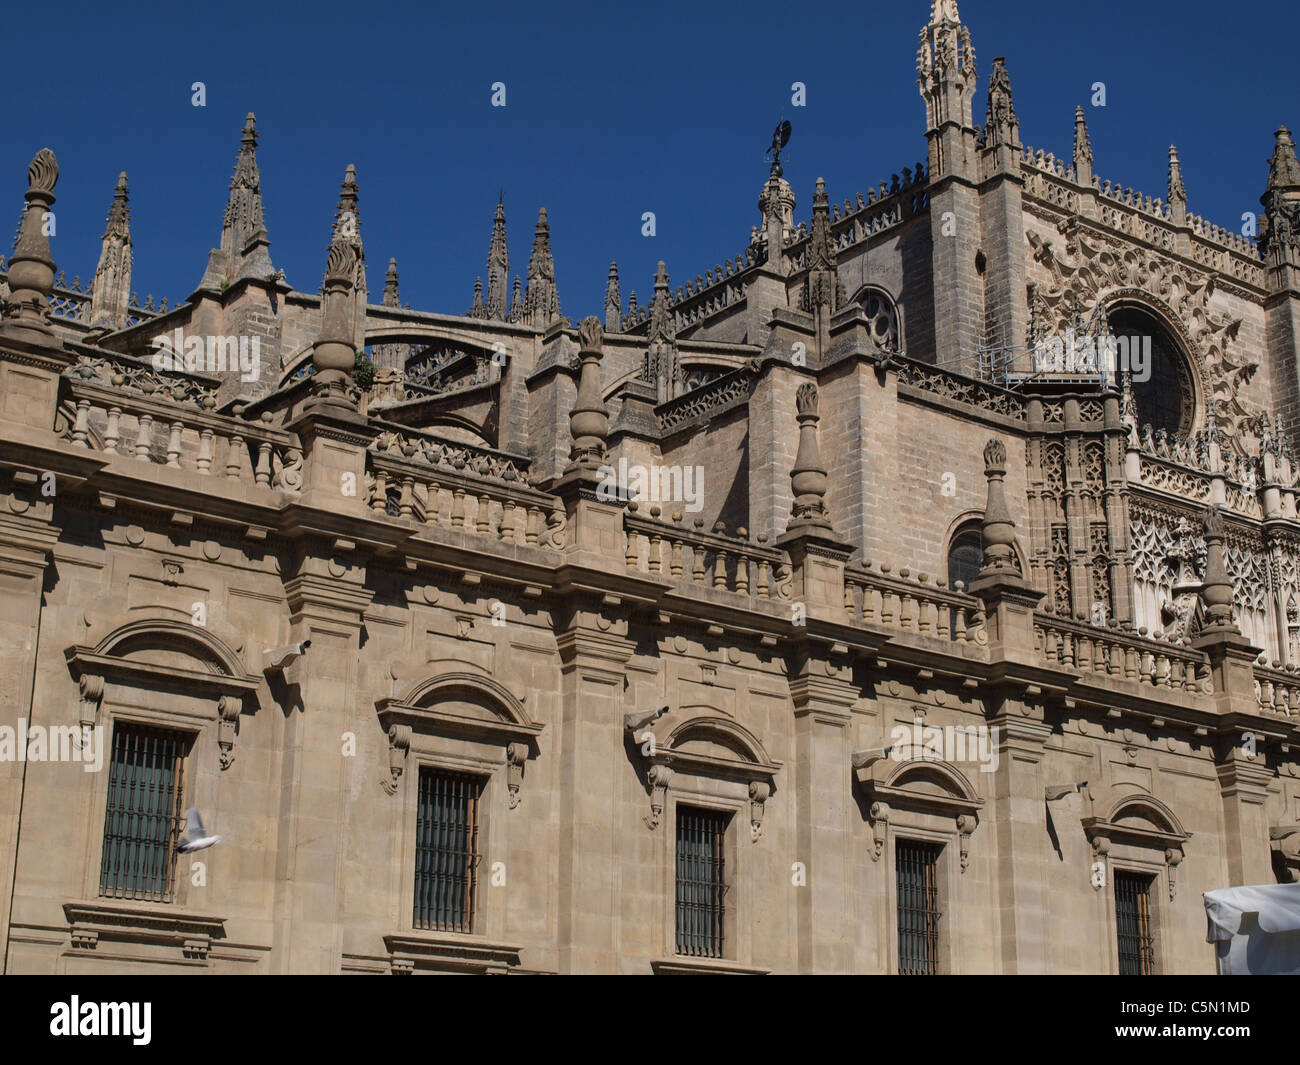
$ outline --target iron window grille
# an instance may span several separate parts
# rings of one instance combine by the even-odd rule
[[[1121,975],[1154,975],[1155,970],[1150,897],[1154,876],[1117,871],[1114,876],[1118,940],[1119,970]]]
[[[938,862],[942,845],[899,838],[896,845],[897,907],[898,931],[898,972],[904,975],[932,975],[938,973],[939,939],[939,926],[942,914],[938,908]]]
[[[420,770],[417,804],[414,907],[413,924],[416,929],[469,933],[473,930],[478,862],[479,800],[483,785],[482,777],[425,767]]]
[[[678,954],[697,957],[722,958],[724,954],[725,897],[728,889],[725,878],[725,837],[730,815],[726,813],[678,806],[676,842],[676,949]]]
[[[184,760],[189,738],[184,734],[120,721],[114,723],[100,877],[100,896],[173,903],[177,845],[183,822]]]

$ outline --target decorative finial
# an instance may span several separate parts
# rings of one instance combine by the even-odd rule
[[[787,534],[810,529],[831,530],[831,525],[827,516],[824,500],[828,485],[828,478],[821,461],[818,434],[818,388],[809,381],[796,390],[796,418],[799,428],[799,441],[794,464],[790,475],[794,499],[791,519],[787,528]]]
[[[579,382],[575,404],[570,413],[570,424],[572,439],[570,468],[598,466],[606,458],[605,441],[609,420],[600,389],[600,364],[603,354],[603,330],[599,319],[590,315],[579,324],[580,360]]]
[[[1226,568],[1223,550],[1225,531],[1223,516],[1218,506],[1207,508],[1203,515],[1202,525],[1206,543],[1206,555],[1205,574],[1200,593],[1205,610],[1205,623],[1202,628],[1203,635],[1209,632],[1239,632],[1233,621],[1233,587]]]
[[[1015,538],[1015,524],[1006,501],[1004,481],[1007,465],[1007,453],[1005,443],[1000,438],[991,438],[986,444],[983,452],[987,485],[986,505],[982,525],[982,536],[984,548],[983,562],[980,577],[1020,577],[1014,546]]]
[[[53,341],[53,331],[49,322],[48,300],[53,288],[55,265],[51,257],[48,221],[55,198],[53,192],[59,176],[57,160],[51,149],[44,148],[37,153],[28,168],[28,188],[25,194],[26,205],[9,265],[8,283],[10,291],[4,307],[4,333],[49,346]]]
[[[312,385],[315,395],[311,407],[327,407],[355,412],[359,398],[352,380],[356,353],[350,305],[358,259],[356,247],[340,236],[330,245],[324,284],[322,326],[312,354],[313,372]]]

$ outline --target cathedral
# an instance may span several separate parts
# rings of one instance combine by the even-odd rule
[[[661,264],[640,302],[611,263],[601,317],[565,318],[546,208],[538,212],[524,275],[512,274],[504,200],[494,206],[486,271],[456,309],[416,309],[402,299],[397,263],[364,244],[361,173],[345,168],[321,283],[296,290],[274,263],[252,113],[243,128],[217,246],[203,263],[175,264],[198,287],[173,307],[134,296],[128,175],[117,181],[92,282],[67,282],[47,227],[60,168],[49,148],[33,156],[18,235],[0,276],[0,953],[4,973],[716,973],[1213,973],[1202,892],[1300,880],[1300,240],[1300,162],[1286,127],[1260,149],[1260,211],[1247,236],[1192,213],[1176,149],[1168,148],[1168,187],[1156,198],[1102,177],[1081,107],[1058,156],[1021,140],[1008,61],[980,67],[955,0],[936,0],[916,51],[926,146],[863,193],[847,174],[796,191],[782,176],[780,128],[757,191],[756,225],[713,263]]]

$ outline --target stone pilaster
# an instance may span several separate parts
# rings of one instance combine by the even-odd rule
[[[633,773],[624,744],[623,716],[630,708],[625,702],[625,666],[633,651],[626,618],[597,602],[572,602],[557,619],[557,644],[561,658],[560,723],[557,740],[560,746],[558,920],[559,966],[561,973],[612,973],[618,970],[623,865],[621,855],[631,832],[672,832],[672,827],[664,822],[652,831],[626,812],[623,800],[628,776]],[[648,810],[649,800],[639,795],[633,806],[638,813]],[[651,889],[658,889],[659,881],[651,872]],[[654,915],[646,912],[641,919],[654,923]]]
[[[14,484],[0,492],[0,573],[4,589],[4,609],[0,613],[0,726],[17,730],[18,719],[26,718],[29,723],[52,723],[33,710],[33,694],[41,618],[43,582],[59,532],[51,523],[53,507],[49,501],[41,500],[34,484]],[[28,767],[27,761],[0,760],[0,808],[6,815],[0,818],[0,949],[0,974],[6,972],[18,839]],[[74,718],[69,714],[53,723],[65,724]]]
[[[796,889],[798,970],[802,973],[846,973],[858,970],[851,916],[855,911],[851,816],[857,816],[849,774],[852,753],[851,708],[860,692],[851,682],[851,667],[822,647],[804,646],[797,651],[792,667],[790,687],[795,719],[793,783],[796,807],[796,858],[807,866],[807,885]]]
[[[1051,843],[1044,822],[1044,779],[1042,769],[1044,744],[1053,730],[1043,719],[1042,706],[1021,691],[1007,690],[987,700],[989,728],[997,730],[999,759],[993,782],[994,792],[991,813],[996,840],[997,861],[995,878],[1000,940],[998,946],[1003,972],[1025,975],[1048,971],[1048,916],[1056,904],[1048,897],[1047,874]]]
[[[290,612],[291,642],[312,641],[309,650],[274,679],[272,690],[286,715],[281,763],[279,829],[276,838],[273,926],[273,971],[284,973],[339,973],[343,946],[343,915],[348,907],[343,879],[349,821],[341,751],[343,733],[355,728],[362,616],[374,593],[364,586],[365,572],[361,563],[339,545],[319,544],[305,551],[294,574],[284,582]]]

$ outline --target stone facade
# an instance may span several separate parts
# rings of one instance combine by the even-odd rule
[[[294,291],[272,263],[250,114],[219,239],[193,295],[172,309],[132,298],[127,175],[118,182],[91,291],[57,277],[41,218],[53,202],[58,163],[47,149],[32,161],[20,236],[0,278],[0,725],[12,733],[74,725],[76,744],[62,759],[0,757],[0,934],[5,972],[898,972],[915,939],[899,916],[913,845],[928,845],[926,968],[949,972],[1118,972],[1119,880],[1142,885],[1148,968],[1209,973],[1201,891],[1300,877],[1300,535],[1293,439],[1300,422],[1300,173],[1289,132],[1278,130],[1256,243],[1190,214],[1176,151],[1165,201],[1098,179],[1082,109],[1071,163],[1021,145],[1007,64],[993,61],[983,127],[972,118],[978,75],[970,33],[949,0],[933,4],[918,56],[928,160],[839,205],[819,180],[807,223],[775,157],[748,247],[677,288],[663,263],[643,306],[612,267],[601,319],[565,320],[544,208],[537,219],[524,285],[510,281],[505,202],[495,206],[487,273],[464,316],[404,306],[393,260],[378,301],[368,293],[358,174],[346,168],[322,290]],[[176,867],[106,886],[110,837],[126,837],[111,751],[96,773],[78,756],[143,726],[180,743],[159,853]],[[453,931],[415,919],[424,780],[437,770],[475,780],[473,882]],[[714,826],[725,891],[707,944],[682,947],[680,826],[697,814]],[[1096,338],[1125,313],[1157,337],[1153,376],[1041,364],[1055,337]],[[158,365],[155,336],[259,339],[259,379],[211,363]],[[612,469],[695,477],[696,494],[610,493]],[[174,816],[194,804],[222,841],[209,850],[176,854]],[[974,538],[975,568],[959,568],[961,537]]]

